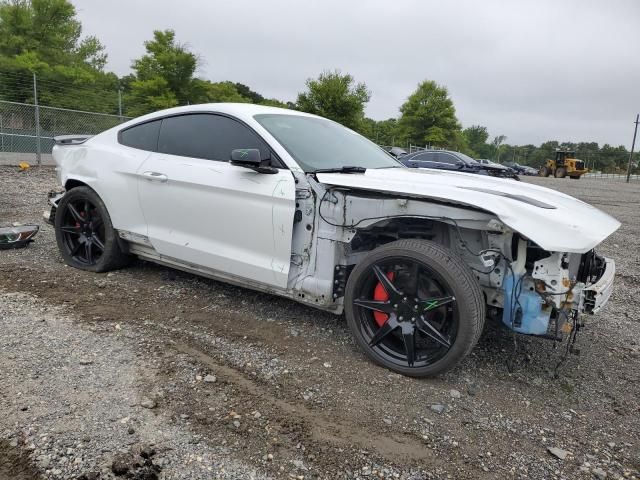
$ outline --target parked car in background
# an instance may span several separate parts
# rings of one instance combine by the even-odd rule
[[[591,206],[551,189],[475,175],[463,175],[440,170],[407,168],[366,138],[335,122],[301,112],[249,104],[220,103],[177,107],[134,119],[94,136],[56,137],[53,152],[58,180],[66,191],[50,195],[51,210],[44,217],[54,224],[57,243],[63,259],[70,266],[94,273],[123,267],[132,256],[214,279],[284,297],[345,317],[356,342],[372,360],[394,371],[411,376],[435,375],[451,368],[471,352],[482,332],[487,310],[502,311],[502,323],[518,333],[556,337],[573,330],[581,313],[596,313],[607,301],[613,289],[614,262],[592,250],[621,225],[615,219]],[[471,170],[478,162],[457,160],[450,152],[436,152],[451,157],[452,165]],[[239,290],[234,301],[246,302]]]
[[[534,176],[538,176],[538,170],[534,168],[527,166],[521,165],[515,162],[505,162],[503,165],[512,169],[516,171],[519,175]]]
[[[462,153],[453,151],[441,150],[423,150],[400,157],[399,161],[410,168],[428,168],[446,170],[485,175],[504,178],[519,179],[516,173],[512,170],[504,166],[497,164],[484,164]]]

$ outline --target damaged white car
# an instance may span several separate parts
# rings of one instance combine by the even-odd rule
[[[58,137],[53,152],[60,181],[66,192],[50,196],[51,210],[45,214],[55,227],[57,241],[64,260],[71,266],[99,273],[121,266],[132,256],[234,284],[279,295],[338,314],[344,311],[355,340],[372,360],[392,370],[411,376],[432,376],[453,367],[470,352],[480,335],[488,312],[499,315],[506,326],[520,333],[558,338],[575,330],[580,313],[596,313],[608,300],[613,287],[614,261],[597,255],[593,249],[620,226],[615,219],[575,198],[541,187],[488,177],[426,169],[408,169],[364,137],[334,122],[299,112],[246,104],[208,104],[170,109],[141,117],[92,137]]]

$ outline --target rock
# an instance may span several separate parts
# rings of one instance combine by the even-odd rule
[[[385,424],[390,425],[392,424],[392,420],[388,418],[384,418],[383,421]]]
[[[461,392],[455,389],[451,389],[449,393],[452,398],[457,399],[461,398]]]
[[[87,359],[80,359],[79,362],[80,365],[91,365],[93,362],[93,360]]]
[[[156,451],[151,446],[147,446],[141,450],[140,455],[143,458],[148,459],[155,455]]]
[[[129,426],[127,431],[129,435],[131,435],[135,433],[135,429],[131,426]]]
[[[571,452],[555,447],[547,447],[548,452],[557,458],[562,459],[560,460],[565,460],[567,456],[571,454]]]
[[[241,424],[240,423],[238,420],[234,420],[236,421],[233,421],[233,425],[237,428],[239,428]]]
[[[98,480],[100,477],[100,472],[90,472],[82,474],[78,478],[78,480]]]
[[[130,470],[131,466],[131,460],[129,456],[124,454],[120,454],[115,456],[111,466],[111,471],[117,476],[122,476],[126,474]]]
[[[155,408],[157,405],[156,401],[147,397],[144,397],[140,403],[140,406],[144,408],[151,409]]]
[[[475,385],[470,385],[467,389],[467,394],[471,396],[473,396],[477,395],[479,391],[478,387],[474,386]]]
[[[209,375],[211,374],[204,376],[204,382],[209,383],[214,383],[217,381],[217,377],[214,375]]]
[[[333,366],[328,362],[324,362],[323,365],[326,368],[330,368]]]
[[[253,414],[254,418],[258,419],[261,418],[262,415],[261,414],[259,411],[255,411]]]
[[[607,477],[607,473],[603,470],[600,468],[596,468],[592,470],[592,474],[599,480],[605,480]]]
[[[294,466],[298,469],[302,470],[306,470],[307,469],[304,464],[302,460],[293,460],[292,462]]]
[[[532,380],[532,384],[535,386],[540,386],[544,383],[543,382],[542,378],[538,377],[536,377]]]
[[[430,406],[431,410],[437,413],[442,414],[445,410],[446,409],[445,405],[439,404],[435,404]]]

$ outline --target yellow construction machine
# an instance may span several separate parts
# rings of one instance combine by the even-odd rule
[[[585,166],[585,161],[575,158],[575,151],[561,150],[556,150],[556,155],[555,159],[548,159],[539,171],[539,175],[544,177],[553,176],[557,178],[563,178],[567,176],[573,179],[579,179],[581,176],[589,171]]]

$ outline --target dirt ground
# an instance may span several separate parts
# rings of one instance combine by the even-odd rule
[[[570,355],[558,369],[566,345],[512,334],[490,323],[474,352],[452,372],[435,379],[416,380],[399,376],[370,363],[351,340],[344,318],[314,310],[287,300],[235,287],[139,261],[124,270],[96,275],[65,267],[58,252],[52,228],[41,221],[48,191],[57,185],[50,166],[19,173],[14,167],[0,167],[0,224],[36,222],[42,226],[35,242],[26,249],[0,252],[0,479],[61,478],[182,478],[306,478],[494,479],[499,478],[640,478],[640,185],[600,180],[525,179],[569,193],[617,217],[624,225],[598,249],[617,262],[617,287],[607,308],[596,317],[586,318],[587,328],[578,336],[579,355]]]

